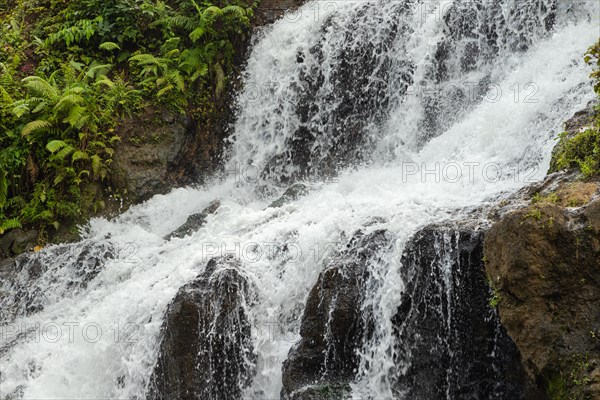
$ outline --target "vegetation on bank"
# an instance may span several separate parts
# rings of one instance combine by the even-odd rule
[[[240,0],[216,0],[212,2],[197,0],[82,0],[74,2],[65,0],[8,0],[0,4],[0,233],[25,225],[38,227],[42,237],[51,229],[58,229],[61,221],[76,221],[105,206],[92,187],[98,183],[108,188],[114,146],[120,139],[114,130],[123,118],[139,112],[150,104],[157,104],[198,117],[210,113],[234,68],[233,59],[236,48],[248,33],[254,5]]]
[[[594,114],[589,126],[584,130],[572,136],[565,132],[561,134],[559,143],[553,158],[551,172],[569,168],[576,168],[587,178],[595,177],[600,175],[600,101],[599,101],[594,110]],[[591,47],[585,57],[585,61],[595,68],[591,76],[594,82],[594,89],[600,100],[600,40],[595,45]]]

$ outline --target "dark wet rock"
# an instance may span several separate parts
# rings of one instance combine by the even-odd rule
[[[164,323],[158,359],[149,385],[147,399],[208,400],[242,399],[242,389],[249,384],[253,376],[255,356],[251,339],[251,327],[246,308],[254,301],[255,291],[251,284],[241,273],[239,263],[231,258],[211,259],[204,271],[194,280],[181,288],[167,310]]]
[[[274,208],[278,208],[289,202],[297,199],[308,193],[308,188],[305,184],[297,183],[292,185],[283,193],[281,197],[271,203],[268,207]]]
[[[25,316],[40,311],[46,306],[67,296],[73,295],[86,288],[89,284],[100,272],[106,261],[117,256],[117,251],[111,243],[84,241],[77,244],[66,244],[50,247],[35,253],[25,253],[15,258],[3,261],[0,265],[0,321],[10,321],[19,316]]]
[[[485,277],[483,258],[483,231],[472,227],[432,226],[421,230],[407,243],[402,259],[401,275],[406,286],[394,321],[396,340],[395,370],[392,374],[395,392],[413,400],[472,399],[536,399],[536,394],[531,389],[525,373],[520,363],[519,352],[500,324],[496,311],[489,304],[491,293]]]
[[[283,366],[283,379],[282,398],[299,400],[338,399],[344,397],[350,390],[348,384],[354,379],[359,360],[357,352],[362,344],[368,328],[368,317],[363,314],[362,307],[366,293],[366,283],[370,276],[369,265],[378,261],[380,256],[390,246],[390,239],[384,230],[380,230],[369,234],[357,232],[344,249],[338,253],[320,275],[316,284],[309,294],[300,329],[301,340],[291,350]]]
[[[173,168],[177,156],[182,150],[186,138],[192,128],[186,119],[164,110],[148,109],[141,115],[125,120],[118,128],[117,132],[122,139],[115,145],[115,151],[111,167],[113,172],[111,176],[112,186],[124,193],[125,198],[132,203],[138,203],[147,199],[156,194],[166,193],[174,186],[168,174],[169,169]]]
[[[274,22],[285,14],[294,11],[307,1],[305,0],[262,0],[254,13],[255,17],[253,23],[255,27],[267,25]],[[296,20],[297,17],[292,15],[288,17],[292,21]]]
[[[501,322],[522,353],[523,365],[531,378],[552,398],[596,399],[600,397],[600,238],[600,198],[589,199],[589,184],[575,182],[567,191],[566,204],[562,202],[560,195],[539,201],[505,216],[489,230],[485,243],[486,269],[498,294]],[[588,203],[575,209],[569,207],[569,203],[587,199]]]
[[[377,136],[374,132],[386,117],[391,94],[404,94],[412,81],[413,66],[403,58],[394,57],[391,50],[398,35],[406,34],[409,27],[401,22],[408,12],[408,7],[399,1],[394,8],[394,18],[382,18],[379,22],[377,34],[385,37],[376,42],[369,40],[374,33],[368,21],[367,5],[355,12],[350,26],[342,28],[329,18],[325,23],[320,33],[325,38],[329,29],[343,29],[347,44],[335,48],[333,55],[324,40],[307,50],[313,57],[305,57],[301,52],[297,57],[297,61],[307,66],[300,75],[297,90],[301,94],[295,108],[300,125],[285,144],[286,151],[271,158],[261,174],[266,179],[287,183],[308,177],[320,179],[332,177],[342,168],[370,161],[370,153],[376,144]],[[320,67],[325,60],[338,60],[330,75]],[[401,69],[403,78],[397,82],[390,79],[392,68]],[[358,37],[364,38],[360,45],[349,46]],[[320,110],[327,109],[326,113]]]
[[[32,229],[28,230],[18,229],[13,229],[0,236],[0,258],[17,256],[27,251],[31,251],[37,243],[38,237],[38,232]]]
[[[214,214],[220,206],[220,201],[216,200],[208,205],[202,212],[195,214],[190,215],[187,219],[185,223],[175,230],[168,235],[164,237],[165,240],[169,240],[173,238],[173,237],[182,238],[196,231],[202,227],[206,221],[208,215]]]

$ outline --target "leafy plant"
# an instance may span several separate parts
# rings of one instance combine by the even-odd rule
[[[215,99],[225,90],[228,75],[232,73],[235,50],[248,31],[253,10],[240,1],[214,3],[185,0],[83,0],[77,1],[49,0],[30,2],[9,0],[10,7],[0,6],[3,22],[0,26],[0,232],[30,224],[43,230],[57,228],[62,221],[84,217],[87,211],[95,212],[103,201],[90,197],[88,187],[106,182],[110,175],[114,146],[120,138],[115,134],[120,120],[159,100],[164,106],[193,115],[213,111]]]
[[[568,168],[576,168],[587,178],[600,174],[600,104],[595,107],[594,115],[587,128],[571,137],[565,132],[558,137],[560,141],[557,147],[557,151],[553,158],[551,165],[551,171],[555,171]],[[595,68],[591,75],[594,81],[594,90],[600,99],[600,39],[595,45],[591,47],[585,57],[585,61]]]

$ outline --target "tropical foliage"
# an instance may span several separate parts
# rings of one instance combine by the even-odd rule
[[[0,7],[0,233],[25,225],[35,225],[45,232],[51,227],[58,228],[62,221],[77,221],[91,211],[101,209],[104,205],[92,187],[98,184],[108,188],[114,147],[120,139],[117,134],[119,122],[126,116],[137,113],[149,104],[159,103],[174,110],[192,114],[211,109],[210,103],[220,96],[232,71],[236,44],[243,40],[250,25],[252,6],[239,2],[210,3],[191,0],[83,0],[72,2],[61,0],[10,0]]]
[[[591,77],[594,83],[594,89],[598,97],[598,103],[595,107],[594,115],[587,128],[571,137],[567,133],[563,133],[560,137],[560,142],[552,163],[554,170],[562,169],[571,167],[576,168],[587,178],[594,176],[600,175],[600,40],[595,45],[591,47],[585,57],[585,61],[594,67]]]

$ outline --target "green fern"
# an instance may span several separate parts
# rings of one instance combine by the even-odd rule
[[[117,50],[121,50],[120,46],[117,44],[113,42],[104,42],[99,45],[99,49],[109,51]]]
[[[66,159],[72,152],[73,154],[75,150],[72,146],[68,145],[67,146],[58,151],[55,155],[56,159],[61,160],[61,161]]]
[[[36,120],[28,123],[24,126],[21,132],[22,137],[23,136],[27,136],[36,131],[37,131],[47,130],[53,126],[50,122],[43,120]]]
[[[73,162],[74,161],[81,160],[85,160],[89,159],[89,157],[85,152],[77,150],[73,153],[71,158]]]
[[[56,99],[59,95],[58,89],[49,82],[38,76],[31,76],[23,79],[24,86],[33,94],[39,97],[47,99]]]
[[[52,153],[55,153],[60,150],[68,146],[69,145],[65,142],[61,140],[53,140],[49,142],[48,142],[46,146],[46,149]]]
[[[8,181],[6,176],[6,172],[2,171],[4,172],[0,175],[0,210],[3,209],[8,199]]]
[[[0,224],[0,235],[4,234],[7,230],[22,228],[22,226],[20,222],[16,219],[9,219],[2,221]]]

